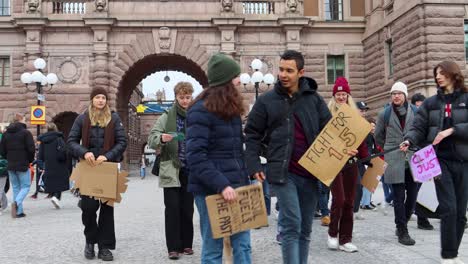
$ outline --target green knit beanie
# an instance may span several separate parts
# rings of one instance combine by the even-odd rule
[[[220,53],[213,55],[210,59],[208,63],[208,82],[210,87],[215,87],[227,83],[236,77],[240,74],[240,67],[238,63],[232,59],[225,55]]]

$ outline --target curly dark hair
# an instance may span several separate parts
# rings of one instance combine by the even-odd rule
[[[455,62],[451,61],[444,61],[437,64],[434,68],[433,73],[435,82],[437,85],[437,69],[440,68],[441,70],[441,74],[448,78],[452,80],[454,84],[454,88],[462,90],[464,92],[468,92],[468,88],[465,86],[464,81],[464,77],[460,69],[460,68]]]
[[[210,87],[205,88],[203,92],[199,95],[192,101],[191,105],[195,104],[198,100],[204,100],[204,105],[208,111],[213,113],[221,118],[226,121],[227,121],[235,117],[243,115],[245,112],[242,95],[233,84],[230,82],[220,86]]]

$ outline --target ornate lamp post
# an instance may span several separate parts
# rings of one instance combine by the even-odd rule
[[[259,91],[260,85],[262,82],[268,85],[268,87],[272,84],[273,84],[275,80],[274,76],[270,73],[268,73],[264,75],[263,74],[260,70],[261,70],[263,66],[263,62],[259,59],[254,59],[251,63],[251,67],[254,72],[253,73],[251,77],[248,73],[242,73],[240,76],[240,80],[243,85],[244,85],[244,89],[251,81],[254,85],[255,89],[255,97],[257,100]]]
[[[37,105],[40,106],[42,101],[44,101],[44,95],[42,94],[44,86],[50,85],[50,88],[46,91],[50,91],[53,85],[57,83],[58,79],[57,75],[54,73],[50,73],[46,76],[42,73],[46,66],[46,61],[41,58],[37,58],[34,62],[34,66],[36,70],[32,73],[26,72],[21,75],[21,79],[22,83],[26,84],[26,87],[29,92],[33,92],[36,91],[38,100],[37,101]],[[28,85],[35,82],[36,86],[32,89],[28,89]],[[37,136],[41,135],[40,134],[40,125],[37,125]]]

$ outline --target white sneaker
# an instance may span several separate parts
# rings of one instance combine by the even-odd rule
[[[60,204],[58,199],[54,196],[54,197],[51,198],[51,201],[54,206],[56,209],[60,209]]]
[[[444,264],[457,264],[457,263],[454,258],[452,259],[442,259],[441,263]]]
[[[364,220],[365,218],[362,213],[359,212],[355,214],[354,215],[355,220]]]
[[[343,244],[345,245],[341,245],[340,244],[339,249],[345,252],[351,253],[353,252],[357,252],[358,250],[357,246],[356,246],[353,244],[349,242],[350,243]]]
[[[327,244],[329,249],[333,250],[337,250],[339,247],[339,245],[338,238],[333,238],[335,237],[328,236]]]
[[[456,257],[454,260],[453,258],[454,262],[454,263],[459,264],[465,264],[460,258]]]

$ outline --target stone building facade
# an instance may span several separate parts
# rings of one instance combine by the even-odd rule
[[[56,72],[60,81],[46,94],[47,120],[64,124],[71,122],[61,120],[82,112],[89,105],[89,93],[92,87],[99,86],[109,89],[112,108],[119,112],[128,133],[130,146],[126,156],[128,161],[136,163],[156,116],[136,116],[134,108],[141,96],[136,90],[142,79],[156,71],[175,70],[189,74],[203,85],[207,84],[206,70],[209,56],[217,51],[229,54],[240,63],[242,71],[251,73],[250,62],[257,57],[264,62],[263,73],[269,72],[276,76],[280,53],[286,49],[300,50],[306,57],[306,74],[316,79],[319,85],[319,91],[328,101],[336,77],[342,75],[348,77],[355,99],[368,101],[375,113],[388,99],[388,92],[392,83],[398,79],[408,83],[411,93],[418,91],[429,93],[434,87],[431,75],[433,65],[443,59],[455,59],[465,70],[464,22],[468,17],[466,0],[227,0],[132,0],[9,0],[7,5],[0,6],[0,122],[5,122],[14,112],[28,113],[30,106],[36,103],[36,93],[27,92],[20,80],[21,73],[33,71],[32,62],[40,56],[48,62],[45,72]],[[246,103],[251,105],[255,93],[253,86],[240,87],[245,96]],[[260,93],[269,88],[261,84]]]

